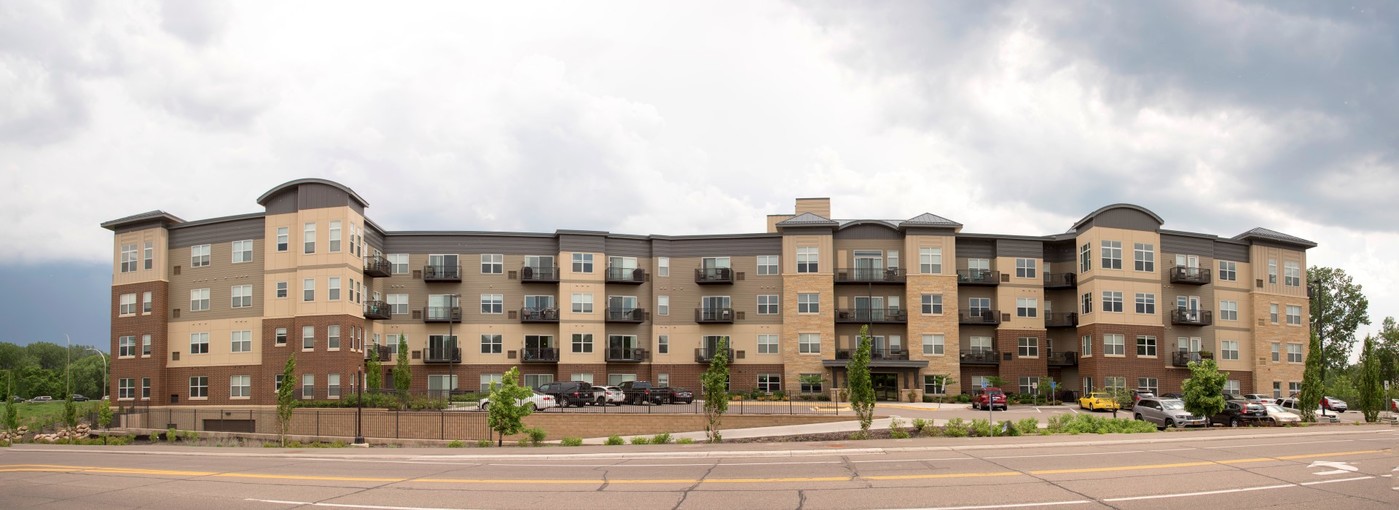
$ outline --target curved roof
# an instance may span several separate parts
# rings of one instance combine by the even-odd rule
[[[1148,216],[1158,224],[1158,226],[1164,224],[1164,220],[1159,216],[1153,212],[1141,206],[1125,203],[1117,203],[1102,207],[1090,213],[1081,219],[1072,226],[1071,230],[1078,230],[1086,223],[1098,216],[1111,210],[1118,209],[1124,209],[1133,210],[1144,214]]]
[[[368,203],[354,191],[350,188],[339,183],[325,179],[315,178],[305,178],[291,181],[284,183],[273,188],[259,197],[257,203],[265,206],[270,198],[286,191],[294,189],[303,184],[320,184],[334,187],[346,193],[360,204],[361,207],[367,207]]]

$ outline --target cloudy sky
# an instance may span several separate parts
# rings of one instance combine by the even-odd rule
[[[835,216],[903,219],[928,211],[960,221],[968,231],[1042,235],[1061,231],[1102,204],[1130,201],[1159,213],[1168,228],[1231,236],[1260,225],[1316,241],[1310,263],[1345,268],[1365,287],[1375,323],[1399,312],[1399,207],[1399,7],[1389,2],[997,2],[691,2],[72,2],[0,1],[0,212],[12,242],[0,270],[0,340],[24,343],[39,340],[107,345],[111,236],[99,222],[157,208],[190,220],[259,211],[255,197],[288,179],[321,176],[351,186],[370,202],[369,216],[386,229],[517,230],[593,229],[636,234],[762,232],[765,214],[791,211],[793,197],[830,196]]]

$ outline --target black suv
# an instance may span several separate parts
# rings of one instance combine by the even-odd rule
[[[571,406],[581,407],[594,401],[595,397],[593,387],[591,383],[579,381],[558,381],[544,384],[537,388],[539,392],[553,396],[558,403],[559,407],[564,408]]]
[[[1254,425],[1262,423],[1268,419],[1266,409],[1260,404],[1239,400],[1231,400],[1226,402],[1225,409],[1220,413],[1210,417],[1209,425],[1219,424],[1231,427],[1238,427],[1244,425]]]

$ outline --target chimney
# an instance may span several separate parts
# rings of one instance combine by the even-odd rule
[[[808,212],[827,219],[831,219],[830,202],[830,198],[826,197],[820,198],[796,198],[795,214],[800,215]]]

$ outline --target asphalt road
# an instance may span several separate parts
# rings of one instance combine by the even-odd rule
[[[1201,430],[1149,435],[986,438],[933,438],[858,442],[489,449],[393,449],[281,450],[148,446],[112,448],[22,445],[0,449],[0,508],[194,508],[201,509],[369,508],[382,509],[471,508],[788,508],[811,509],[888,508],[1102,508],[1149,509],[1211,506],[1222,508],[1392,509],[1398,506],[1399,428],[1384,426],[1334,426],[1297,429]]]

